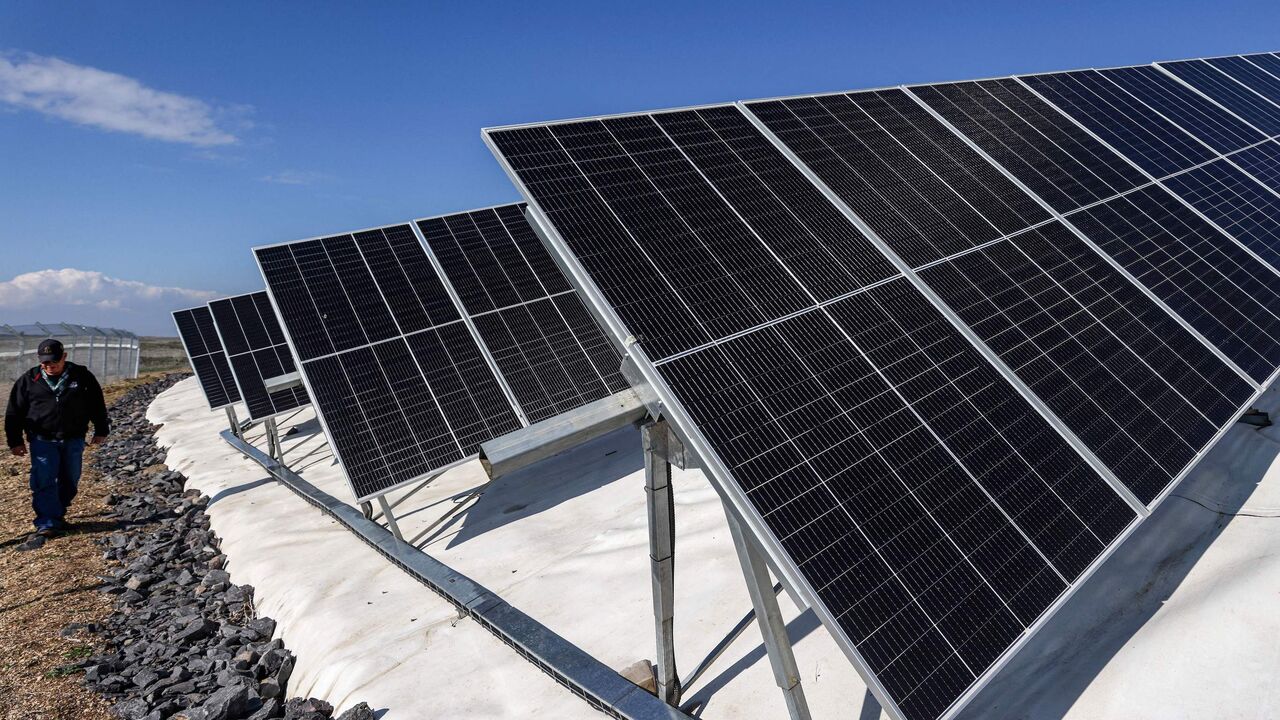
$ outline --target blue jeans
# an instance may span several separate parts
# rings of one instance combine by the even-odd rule
[[[82,465],[82,456],[85,445],[84,439],[49,441],[32,438],[30,442],[31,471],[30,484],[32,495],[32,506],[36,516],[34,523],[37,530],[55,528],[63,524],[66,511],[77,493]]]

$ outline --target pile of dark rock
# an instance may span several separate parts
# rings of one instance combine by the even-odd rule
[[[279,638],[273,639],[275,621],[255,615],[252,586],[232,584],[205,509],[209,500],[194,490],[184,490],[185,476],[164,466],[165,453],[157,448],[145,412],[152,399],[182,376],[174,376],[132,390],[113,406],[113,435],[97,452],[96,466],[113,491],[107,500],[121,528],[103,539],[104,558],[117,569],[103,580],[102,591],[114,596],[114,610],[103,622],[85,626],[69,626],[63,633],[93,632],[105,639],[109,652],[81,660],[85,684],[115,701],[110,713],[124,720],[268,720],[318,720],[332,717],[333,706],[319,699],[288,698],[288,684],[296,661]],[[340,715],[338,720],[371,720],[375,716],[363,702]]]

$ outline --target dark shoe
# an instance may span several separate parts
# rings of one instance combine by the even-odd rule
[[[57,532],[61,534],[71,534],[75,528],[74,524],[67,522],[64,520],[57,520],[54,527]]]
[[[36,531],[35,535],[46,539],[50,539],[58,536],[60,532],[57,528],[51,527],[49,528],[41,528]]]
[[[38,549],[44,546],[47,541],[47,537],[38,533],[35,533],[28,537],[25,542],[17,546],[17,551],[29,551]]]

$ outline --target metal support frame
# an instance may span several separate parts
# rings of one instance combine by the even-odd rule
[[[393,564],[443,598],[465,616],[476,620],[477,624],[594,708],[623,720],[693,720],[690,716],[663,703],[587,653],[468,577],[407,544],[394,541],[384,528],[362,516],[358,510],[317,488],[286,467],[275,464],[260,450],[229,431],[222,431],[221,437],[238,451],[257,463],[294,493],[330,517]]]
[[[404,538],[399,528],[392,510],[392,506],[386,499],[386,495],[378,495],[376,498],[381,508],[382,514],[386,521],[387,525],[395,539],[400,542],[404,543]]]
[[[658,697],[670,705],[678,705],[682,690],[677,671],[674,647],[674,553],[675,535],[673,490],[671,482],[671,461],[673,457],[682,458],[683,450],[663,419],[642,424],[641,431],[645,465],[645,488],[647,503],[652,590],[657,654],[656,663],[656,684]]]
[[[243,429],[239,421],[233,405],[228,405],[224,407],[232,434],[238,438],[243,439]]]
[[[268,455],[280,463],[284,464],[284,452],[282,447],[277,423],[274,417],[270,417],[264,420],[263,424],[266,435],[268,447]]]
[[[758,625],[760,629],[777,685],[782,689],[789,715],[792,720],[812,720],[803,691],[799,672],[786,626],[783,620],[764,553],[751,536],[745,532],[731,507],[726,504],[725,511],[733,540],[747,583]]]

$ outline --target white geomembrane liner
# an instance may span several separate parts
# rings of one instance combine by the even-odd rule
[[[1274,683],[1280,648],[1280,426],[1261,430],[1236,424],[1166,501],[959,716],[1068,720],[1280,717],[1280,693]],[[289,693],[323,697],[343,709],[363,700],[389,720],[435,718],[603,717],[471,620],[458,621],[451,606],[238,454],[219,437],[226,418],[207,410],[195,379],[187,379],[157,398],[147,413],[172,466],[213,499],[207,511],[227,553],[233,582],[254,585],[258,610],[278,621],[279,632],[298,659]],[[488,588],[616,670],[654,654],[642,456],[637,432],[627,428],[498,481],[425,549],[433,556]],[[698,471],[676,472],[676,649],[679,669],[688,674],[751,606],[717,495]],[[815,719],[879,717],[854,669],[811,612],[800,617],[784,593],[779,601],[791,631],[806,696]],[[753,624],[684,696],[707,701],[705,718],[777,719],[787,714]],[[288,461],[306,480],[340,498],[347,487],[308,408],[291,420],[282,415],[282,433],[300,423],[300,433],[283,438]],[[450,471],[396,509],[401,528],[411,539],[486,479],[474,460]],[[1280,394],[1271,389],[1258,404],[1280,418]],[[264,446],[259,427],[247,438]]]

